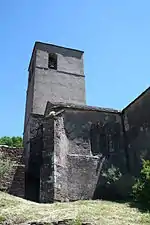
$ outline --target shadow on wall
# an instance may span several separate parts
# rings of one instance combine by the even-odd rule
[[[91,150],[94,156],[97,155],[99,156],[99,160],[96,171],[97,177],[97,182],[95,190],[93,195],[93,199],[119,200],[126,199],[130,196],[131,188],[134,182],[134,180],[128,172],[127,164],[127,160],[124,148],[124,143],[121,125],[118,123],[113,123],[109,122],[105,124],[100,122],[96,122],[98,123],[91,125],[91,135],[90,133],[91,141]]]
[[[43,131],[42,126],[38,129],[37,136],[31,139],[30,142],[30,154],[28,168],[25,175],[25,198],[32,201],[39,202],[40,190],[40,170],[42,163],[42,158],[43,140]]]

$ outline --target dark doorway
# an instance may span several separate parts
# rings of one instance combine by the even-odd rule
[[[28,200],[36,202],[39,202],[40,186],[40,178],[35,177],[34,175],[29,172],[26,172],[25,177],[25,198]]]

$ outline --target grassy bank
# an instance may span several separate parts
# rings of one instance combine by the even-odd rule
[[[150,224],[150,214],[147,212],[140,212],[137,208],[132,208],[127,204],[119,203],[115,203],[107,201],[79,201],[71,203],[65,203],[43,204],[39,204],[24,200],[4,193],[0,192],[0,221],[8,221],[14,223],[12,224],[17,224],[25,222],[32,222],[36,221],[45,222],[57,221],[65,219],[78,219],[87,222],[92,222],[92,224],[105,225],[113,224],[118,225],[129,225],[146,224]]]

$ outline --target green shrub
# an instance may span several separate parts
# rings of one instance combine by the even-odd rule
[[[134,200],[135,200],[145,205],[146,206],[150,207],[150,160],[143,160],[143,166],[140,173],[140,178],[136,180],[136,182],[133,186],[133,194]]]
[[[115,182],[120,179],[122,175],[118,167],[117,169],[114,165],[110,165],[112,166],[106,170],[102,172],[102,176],[107,180],[106,184],[107,182],[107,185],[111,184]]]

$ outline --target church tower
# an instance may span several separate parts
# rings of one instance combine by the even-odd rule
[[[84,68],[83,57],[84,53],[83,51],[67,48],[46,43],[36,42],[33,50],[28,70],[29,71],[27,92],[26,97],[26,108],[25,112],[24,133],[24,144],[26,147],[26,143],[30,141],[30,122],[31,114],[44,115],[45,108],[48,101],[53,102],[58,102],[78,104],[82,105],[86,104],[85,95],[85,83]]]

